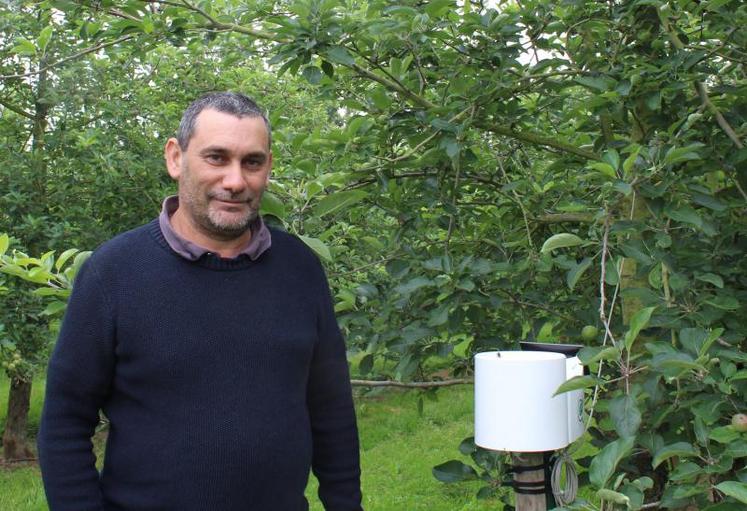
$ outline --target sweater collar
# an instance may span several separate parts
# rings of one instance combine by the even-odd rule
[[[180,256],[191,261],[195,261],[206,255],[214,255],[209,250],[182,237],[175,231],[170,221],[171,217],[178,207],[178,196],[173,195],[168,197],[164,200],[161,212],[158,219],[159,226],[164,239],[171,249]],[[257,216],[250,226],[252,235],[248,243],[240,252],[237,257],[247,256],[253,261],[259,258],[271,245],[271,234],[261,217]]]

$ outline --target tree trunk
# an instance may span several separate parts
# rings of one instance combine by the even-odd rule
[[[35,458],[34,453],[28,443],[27,434],[27,419],[30,406],[30,399],[32,383],[28,381],[12,378],[10,387],[7,414],[4,432],[2,440],[3,446],[3,456],[6,461],[10,461]]]

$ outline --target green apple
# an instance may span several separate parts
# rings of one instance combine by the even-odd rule
[[[581,336],[584,341],[591,341],[596,339],[599,332],[598,328],[592,325],[587,325],[583,327],[581,332]]]
[[[741,432],[747,432],[747,414],[739,413],[732,416],[731,422],[732,426],[736,431]]]

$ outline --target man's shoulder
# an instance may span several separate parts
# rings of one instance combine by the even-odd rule
[[[318,268],[322,267],[317,253],[300,237],[274,226],[267,226],[271,234],[272,243],[270,252],[276,256],[292,260],[294,266],[298,266]]]
[[[271,248],[287,253],[306,258],[317,259],[315,252],[298,236],[290,233],[282,229],[275,226],[268,226],[271,236],[272,243]]]
[[[121,261],[130,259],[145,250],[152,250],[155,239],[152,232],[159,227],[156,221],[152,221],[148,223],[119,234],[102,244],[94,250],[90,259],[98,265],[102,265],[119,264]]]

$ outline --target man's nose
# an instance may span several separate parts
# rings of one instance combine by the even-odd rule
[[[232,192],[233,193],[241,193],[246,187],[246,185],[242,171],[241,162],[233,162],[225,169],[225,173],[223,177],[222,184],[223,188]]]

